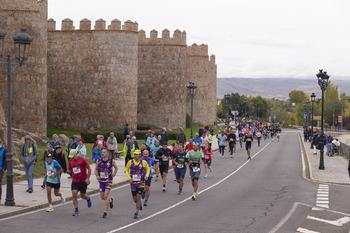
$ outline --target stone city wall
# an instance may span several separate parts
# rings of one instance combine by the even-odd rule
[[[53,127],[75,129],[97,129],[122,126],[127,122],[131,128],[136,128],[137,120],[137,100],[138,44],[138,23],[127,20],[122,27],[120,20],[113,20],[106,30],[106,22],[102,19],[96,21],[93,31],[91,27],[91,21],[87,19],[80,20],[80,30],[75,30],[72,20],[68,19],[63,20],[61,30],[56,30],[55,20],[49,19],[48,24],[49,31],[48,38],[48,74],[49,82],[48,91],[53,93],[56,113],[54,118],[49,122]]]
[[[3,61],[7,58],[7,54],[10,53],[12,57],[12,62],[16,62],[14,47],[13,38],[19,32],[21,28],[27,29],[27,33],[34,38],[31,48],[28,60],[20,67],[12,73],[12,99],[13,127],[24,129],[28,131],[33,132],[41,136],[45,136],[47,124],[46,118],[47,112],[47,20],[48,4],[47,0],[0,0],[0,28],[6,32]],[[0,67],[0,102],[7,117],[7,78],[5,70]]]
[[[208,51],[208,45],[200,45],[195,44],[187,47],[187,70],[188,82],[192,82],[196,84],[197,87],[194,98],[193,111],[193,120],[195,123],[208,124],[213,124],[216,119],[216,70],[215,57],[216,56],[212,55],[209,60]],[[189,100],[187,103],[187,113],[190,114],[191,112],[191,105]]]
[[[160,127],[172,128],[185,127],[186,119],[186,84],[187,80],[186,73],[186,32],[177,30],[174,33],[172,38],[168,29],[162,30],[162,37],[158,39],[158,33],[155,29],[150,32],[150,37],[146,39],[145,31],[141,30],[139,33],[138,62],[138,103],[137,108],[139,124],[149,124]]]

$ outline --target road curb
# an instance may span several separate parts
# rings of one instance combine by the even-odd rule
[[[313,182],[317,183],[321,183],[337,185],[341,185],[350,186],[350,184],[346,183],[331,182],[323,180],[315,179],[312,174],[312,169],[309,158],[309,154],[307,153],[305,148],[305,144],[304,142],[301,134],[299,134],[299,137],[302,143],[302,147],[304,154],[305,155],[307,159],[306,160],[308,164],[308,166],[307,166],[309,171],[310,177],[306,177],[309,179]],[[306,176],[308,175],[306,174],[305,174]]]

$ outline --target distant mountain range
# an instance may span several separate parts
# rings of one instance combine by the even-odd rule
[[[317,81],[316,76],[315,79],[305,79],[283,78],[217,78],[217,95],[220,99],[226,94],[232,93],[236,93],[255,96],[260,95],[265,98],[288,99],[289,97],[289,93],[293,90],[300,90],[306,92],[310,94],[310,96],[313,91],[316,95],[316,99],[321,96],[321,91]],[[338,85],[338,93],[345,93],[350,96],[350,81],[346,80],[331,80],[334,85]]]

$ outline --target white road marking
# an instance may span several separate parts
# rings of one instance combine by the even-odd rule
[[[307,219],[309,219],[322,222],[336,226],[340,227],[348,223],[349,221],[350,223],[350,217],[345,217],[332,221],[333,220],[328,220],[315,217],[311,216],[307,216]]]
[[[323,184],[319,184],[319,186],[316,201],[316,206],[324,208],[329,209],[329,185]]]
[[[191,200],[191,196],[165,209],[155,213],[142,219],[132,223],[126,225],[116,229],[112,230],[106,233],[112,233],[117,232],[135,225],[139,223],[143,222],[149,219],[159,215],[163,213],[180,205],[189,200]],[[248,160],[244,163],[238,168],[233,172],[218,182],[199,192],[199,194],[203,193],[220,184],[235,174],[240,170],[247,164],[253,160]],[[271,143],[270,141],[266,146],[265,146],[253,156],[251,158],[253,159]]]
[[[313,231],[303,228],[299,227],[296,231],[296,232],[305,233],[321,233],[319,232]]]

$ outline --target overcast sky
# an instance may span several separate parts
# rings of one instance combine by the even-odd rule
[[[135,0],[131,1],[107,0],[49,0],[49,17],[57,20],[57,27],[60,27],[60,21],[65,18],[70,18],[74,21],[75,27],[79,29],[79,21],[85,17],[93,21],[103,17],[109,25],[110,21],[116,18],[123,22],[129,19],[139,23],[139,29],[145,30],[148,36],[150,30],[155,29],[160,32],[166,28],[172,31],[178,29],[187,31],[187,44],[209,44],[209,54],[215,54],[218,67],[218,77],[234,77],[257,78],[277,77],[314,78],[320,67],[327,70],[332,79],[350,79],[350,0],[209,0]]]

